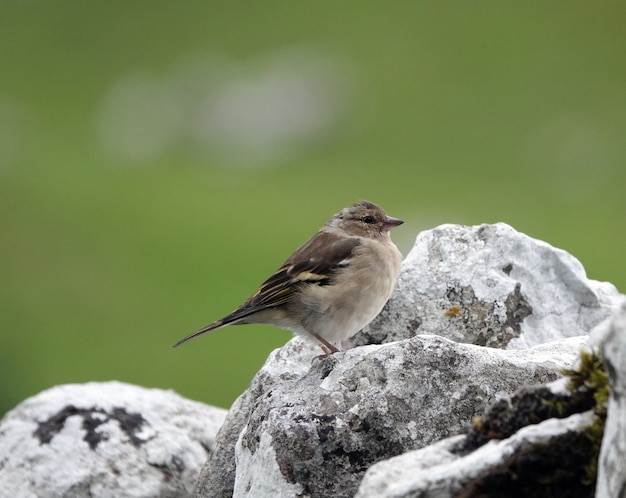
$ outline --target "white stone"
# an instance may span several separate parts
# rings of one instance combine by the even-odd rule
[[[596,494],[597,498],[623,498],[626,494],[626,300],[623,300],[620,306],[596,338],[602,345],[605,363],[609,374],[610,388],[610,395],[608,407],[608,412],[598,465],[598,478]]]
[[[247,497],[256,498],[269,497],[290,497],[301,496],[302,490],[302,485],[288,483],[284,478],[277,462],[275,452],[272,446],[272,437],[267,433],[261,433],[258,452],[253,453],[241,445],[241,436],[236,447],[236,462],[238,471],[236,477],[233,496],[240,498]],[[263,479],[258,479],[260,474]],[[246,433],[244,428],[242,435]]]
[[[386,456],[422,447],[459,432],[470,425],[474,415],[483,413],[491,403],[525,385],[546,382],[556,378],[560,369],[571,366],[586,341],[586,337],[576,337],[523,350],[502,350],[458,343],[435,335],[425,335],[394,343],[358,347],[323,360],[315,360],[308,369],[300,369],[298,374],[284,375],[285,358],[298,357],[305,352],[315,354],[314,349],[304,349],[302,339],[295,339],[271,357],[230,413],[217,439],[216,450],[200,478],[196,496],[210,497],[227,495],[236,489],[235,496],[257,496],[290,497],[300,493],[305,496],[353,496],[366,468]]]
[[[69,497],[182,497],[191,495],[198,473],[213,447],[215,435],[227,411],[182,398],[174,392],[140,387],[118,382],[93,383],[57,386],[26,400],[4,416],[0,424],[0,498]]]

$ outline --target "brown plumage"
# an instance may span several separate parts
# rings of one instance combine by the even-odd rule
[[[291,330],[306,337],[318,339],[326,355],[339,351],[332,342],[343,340],[355,334],[378,314],[390,296],[396,281],[402,256],[389,237],[389,231],[404,222],[388,216],[381,207],[367,201],[362,201],[344,209],[329,219],[315,235],[295,251],[272,276],[267,279],[253,295],[234,311],[221,319],[206,326],[178,342],[174,347],[202,334],[232,324],[270,324]]]

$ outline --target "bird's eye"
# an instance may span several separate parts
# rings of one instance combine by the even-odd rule
[[[373,217],[368,215],[363,217],[362,220],[364,223],[371,224],[375,221]]]

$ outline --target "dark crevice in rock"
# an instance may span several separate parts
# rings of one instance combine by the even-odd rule
[[[492,405],[483,417],[477,417],[465,440],[455,450],[455,454],[466,455],[493,439],[500,440],[510,437],[523,427],[541,422],[550,418],[564,418],[576,413],[580,413],[591,409],[595,404],[593,396],[574,398],[567,394],[556,394],[546,387],[520,389],[510,400],[506,399],[499,400]]]
[[[525,443],[521,449],[465,485],[463,489],[457,494],[457,498],[499,498],[505,496],[509,498],[523,498],[532,496],[538,498],[552,498],[557,496],[563,498],[593,498],[595,490],[595,481],[589,482],[584,478],[593,448],[593,444],[586,434],[570,431],[560,436],[554,437],[547,441],[535,444]]]

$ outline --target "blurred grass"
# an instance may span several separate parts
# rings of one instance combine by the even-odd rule
[[[28,396],[59,383],[114,379],[175,390],[186,396],[226,408],[246,386],[269,352],[289,340],[289,332],[258,326],[225,329],[173,351],[170,344],[233,309],[330,215],[350,202],[366,197],[408,222],[393,234],[406,254],[417,231],[445,222],[470,224],[505,221],[521,231],[565,249],[580,259],[592,279],[607,280],[626,290],[625,247],[626,123],[625,10],[620,2],[531,2],[515,5],[496,2],[292,3],[271,1],[221,4],[195,1],[180,4],[155,0],[131,2],[112,1],[4,2],[0,7],[0,234],[2,343],[0,351],[0,415]],[[140,166],[107,156],[96,131],[103,99],[118,79],[133,70],[166,75],[187,53],[217,52],[243,63],[293,45],[311,47],[347,60],[354,74],[351,110],[327,139],[265,167],[235,168],[228,159],[189,152],[184,143]]]

